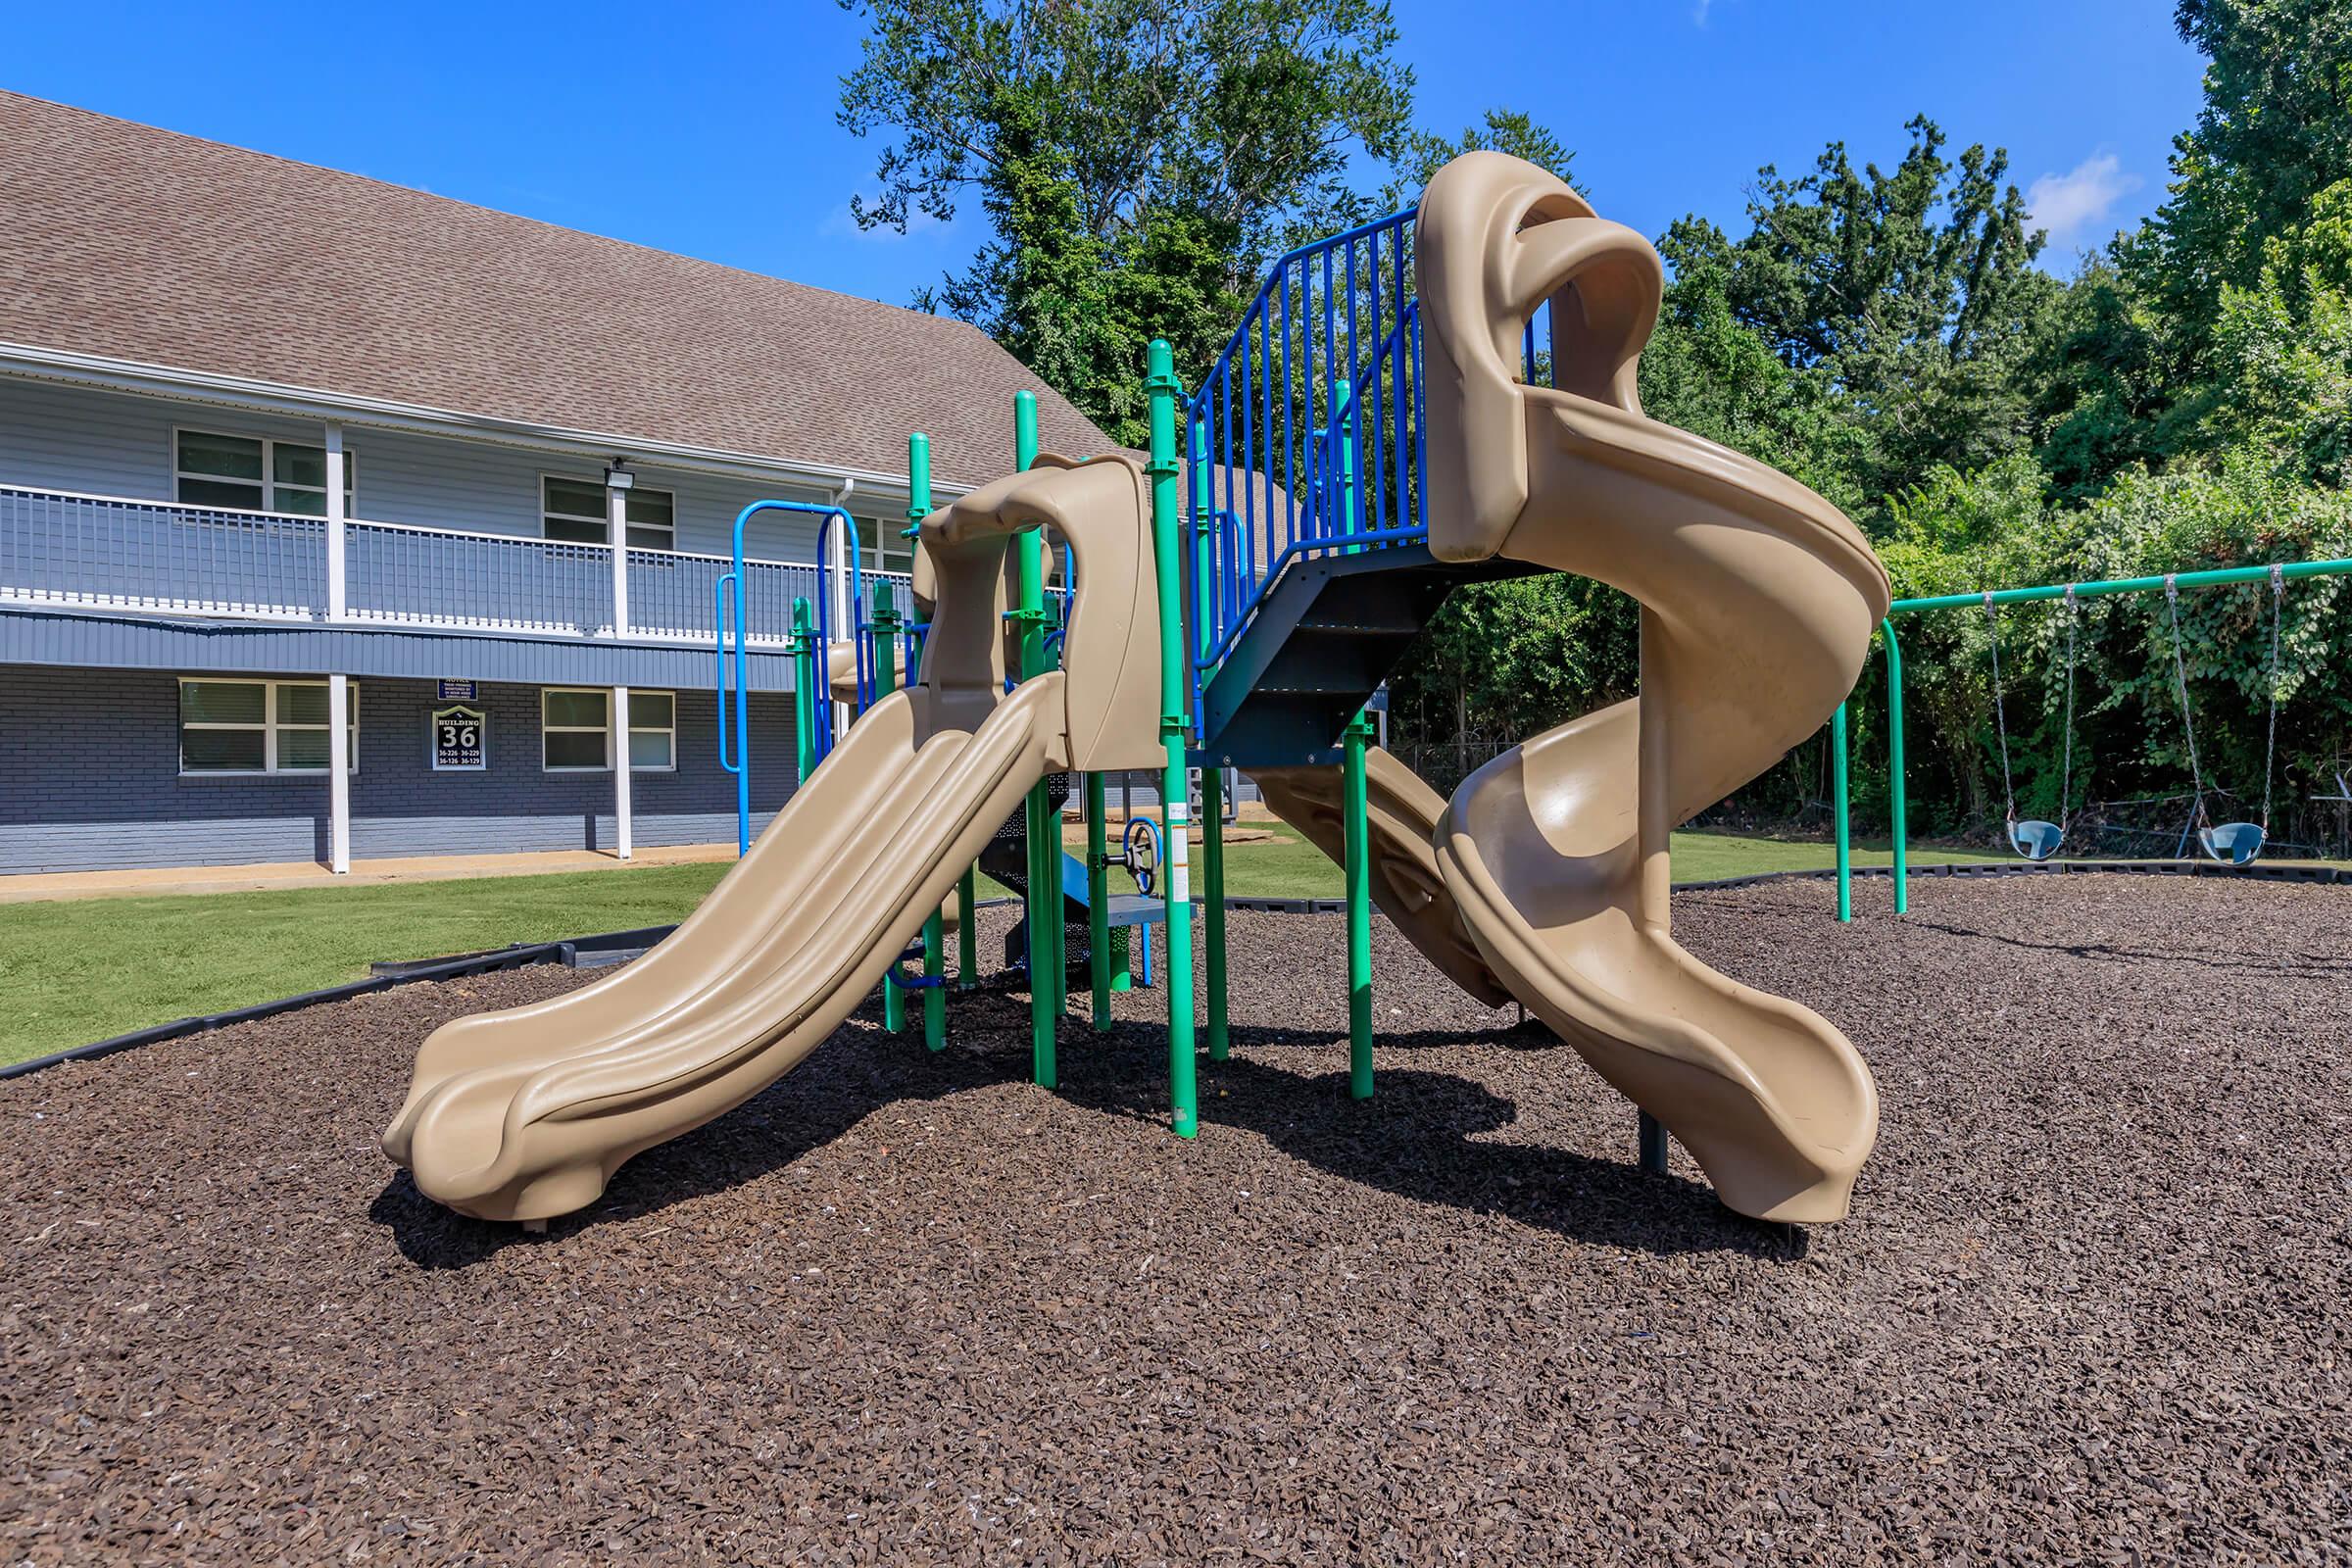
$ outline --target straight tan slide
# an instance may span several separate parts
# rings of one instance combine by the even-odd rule
[[[1158,627],[1143,475],[1129,459],[1070,465],[1054,459],[982,488],[924,520],[921,537],[938,592],[920,683],[867,711],[691,917],[643,958],[584,988],[534,1005],[461,1019],[436,1031],[420,1050],[406,1102],[381,1143],[428,1197],[478,1218],[539,1220],[592,1203],[625,1159],[731,1109],[799,1062],[864,1000],[1031,786],[1054,768],[1110,770],[1157,763]],[[1065,640],[1068,668],[1004,691],[1003,559],[1012,532],[1051,525],[1077,551],[1082,587]]]

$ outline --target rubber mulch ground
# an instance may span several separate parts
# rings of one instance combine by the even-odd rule
[[[860,1020],[752,1104],[626,1167],[602,1204],[537,1238],[445,1214],[376,1152],[417,1041],[438,1021],[580,983],[559,969],[398,990],[1,1085],[0,1558],[10,1562],[439,1563],[2342,1562],[2351,1551],[2352,1067],[2352,894],[2319,886],[2077,876],[1923,885],[1904,922],[1865,884],[1856,924],[1836,926],[1817,882],[1683,896],[1678,930],[1704,958],[1816,1006],[1851,1032],[1879,1073],[1885,1133],[1848,1223],[1796,1234],[1727,1214],[1680,1155],[1670,1179],[1635,1170],[1631,1110],[1573,1054],[1454,995],[1383,926],[1377,932],[1380,1094],[1366,1104],[1345,1096],[1343,925],[1329,916],[1234,919],[1236,1057],[1204,1068],[1200,1141],[1163,1132],[1165,1035],[1143,993],[1107,1040],[1070,1020],[1058,1095],[1028,1087],[1025,1001],[960,1000],[953,1048],[936,1057]]]

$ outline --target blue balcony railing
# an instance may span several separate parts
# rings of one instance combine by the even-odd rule
[[[193,613],[308,615],[324,603],[326,524],[318,518],[185,507],[0,487],[0,598],[111,608],[139,608]]]
[[[0,486],[0,605],[75,607],[315,621],[327,620],[327,523],[318,518]],[[612,562],[608,546],[352,520],[345,529],[346,622],[365,625],[509,631],[582,637],[613,635]],[[729,564],[723,557],[630,549],[624,636],[707,644],[713,635],[712,586]],[[781,643],[790,633],[792,600],[817,593],[817,572],[804,563],[746,562],[748,639],[753,646]],[[868,574],[889,581],[903,613],[912,610],[904,574]]]

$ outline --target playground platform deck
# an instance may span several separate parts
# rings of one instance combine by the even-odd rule
[[[2352,1288],[2343,1210],[2352,1138],[2344,889],[2292,883],[2077,875],[1922,882],[1899,922],[1873,881],[1839,928],[1811,882],[1693,892],[1678,898],[1678,933],[1706,961],[1815,1005],[1850,1032],[1879,1076],[1884,1134],[1848,1223],[1796,1234],[1723,1211],[1677,1150],[1666,1178],[1636,1169],[1632,1111],[1567,1050],[1463,999],[1377,922],[1378,1097],[1348,1099],[1342,920],[1234,916],[1234,1059],[1201,1067],[1201,1138],[1165,1136],[1162,994],[1122,994],[1112,1034],[1064,1025],[1058,1094],[1029,1087],[1026,998],[966,997],[939,1055],[859,1018],[753,1102],[625,1166],[606,1200],[533,1238],[430,1205],[374,1150],[420,1038],[441,1020],[550,994],[583,978],[552,968],[401,989],[0,1085],[0,1186],[13,1195],[0,1284],[0,1557],[9,1561],[1102,1562],[2317,1561],[2352,1554],[2343,1482],[2352,1447],[2339,1306]]]

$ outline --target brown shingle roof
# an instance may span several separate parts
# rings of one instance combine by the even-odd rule
[[[1109,449],[1108,439],[980,331],[964,323],[587,234],[391,185],[0,91],[0,340],[584,431],[883,473],[904,471],[906,431],[926,429],[943,482],[976,484],[1009,466],[1011,394],[1023,385],[1039,391],[1042,445],[1081,457]]]

